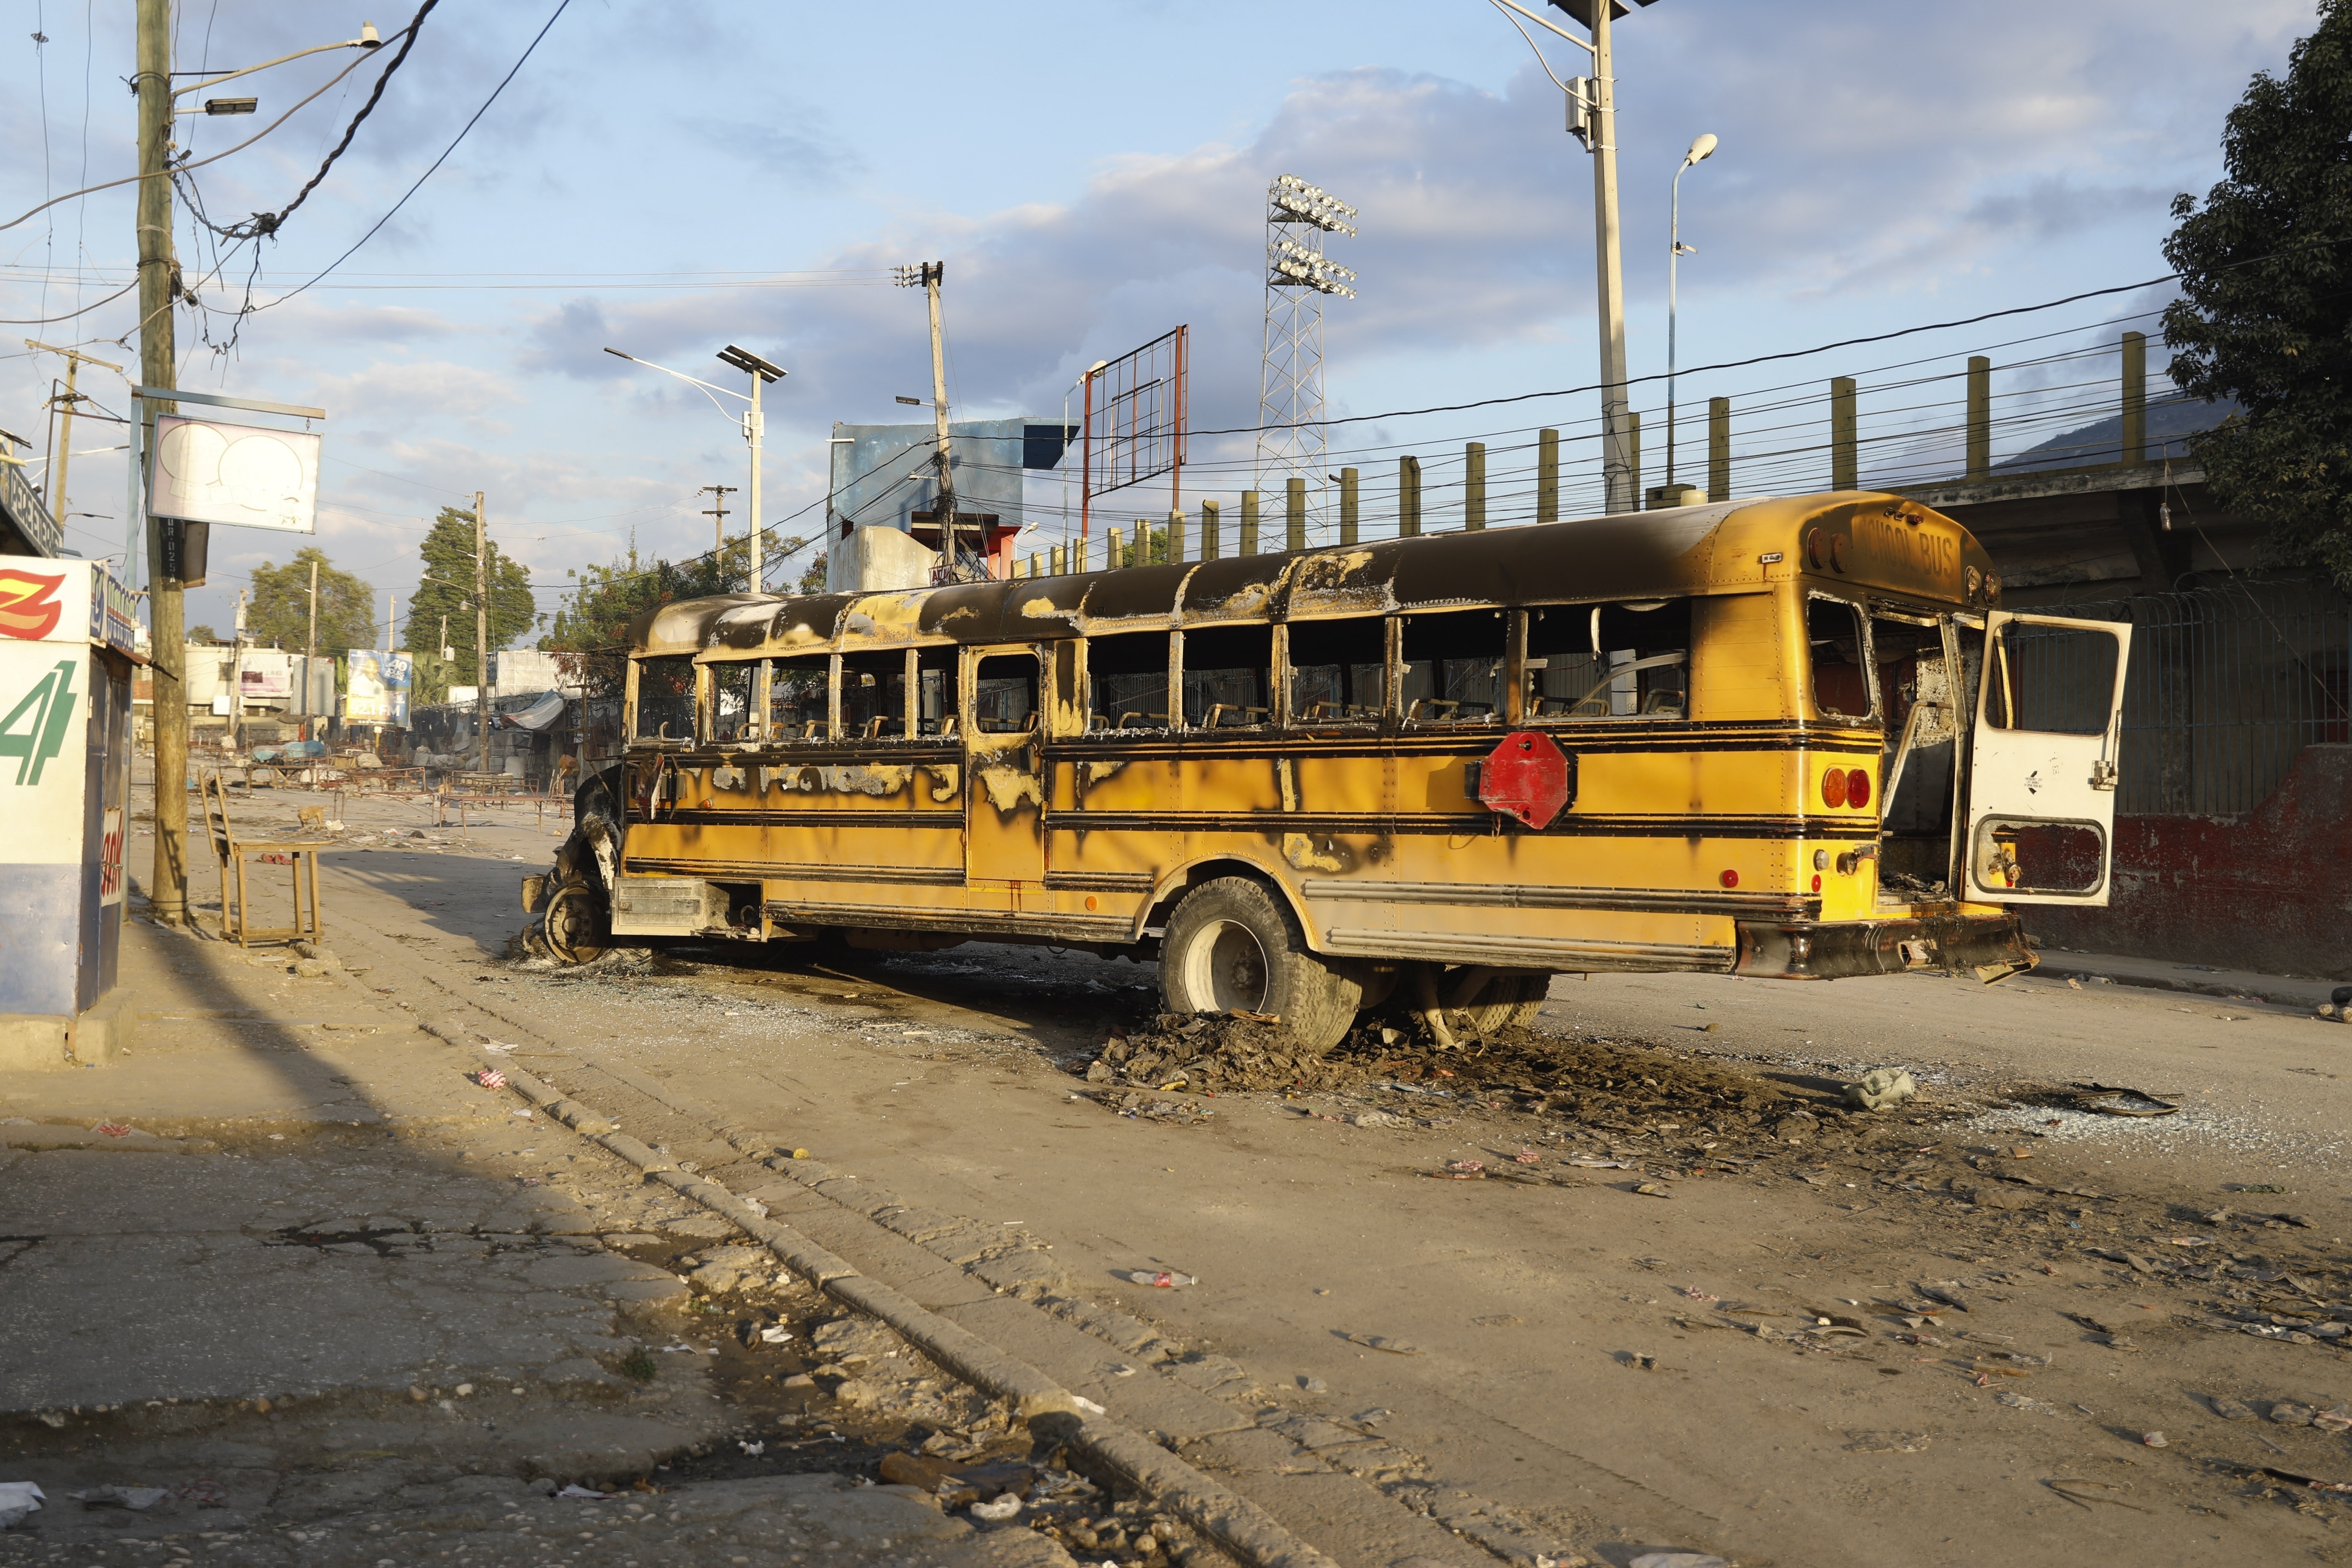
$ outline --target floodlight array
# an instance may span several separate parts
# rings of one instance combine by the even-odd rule
[[[1268,280],[1276,286],[1303,285],[1326,294],[1353,298],[1357,292],[1351,286],[1357,278],[1352,270],[1333,263],[1318,252],[1285,238],[1278,240],[1269,259],[1274,277]]]
[[[1306,222],[1320,229],[1354,237],[1358,231],[1351,221],[1358,215],[1358,210],[1335,197],[1320,187],[1312,185],[1294,175],[1283,174],[1275,181],[1268,193],[1272,206],[1287,220]]]

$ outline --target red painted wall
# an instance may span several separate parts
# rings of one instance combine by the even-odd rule
[[[2352,978],[2352,745],[2306,746],[2279,789],[2252,814],[2230,817],[2141,815],[2118,818],[2112,903],[2106,908],[2021,905],[2028,930],[2051,945],[2270,973]]]

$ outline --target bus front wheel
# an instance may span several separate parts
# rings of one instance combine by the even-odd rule
[[[1339,1043],[1354,1022],[1363,995],[1360,982],[1309,952],[1297,919],[1263,885],[1247,879],[1229,876],[1206,883],[1184,895],[1167,925],[1160,962],[1163,996],[1168,1010],[1174,1013],[1239,1012],[1278,1016],[1283,1031],[1301,1046],[1318,1054]]]
[[[610,941],[608,924],[598,890],[583,880],[564,882],[548,903],[543,925],[547,945],[559,959],[569,964],[585,964],[601,956]]]

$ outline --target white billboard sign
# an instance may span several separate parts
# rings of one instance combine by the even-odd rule
[[[154,517],[306,533],[314,533],[321,436],[316,433],[268,428],[206,417],[173,414],[157,416],[148,509]]]

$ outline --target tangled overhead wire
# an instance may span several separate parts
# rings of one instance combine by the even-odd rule
[[[393,75],[399,69],[412,49],[425,19],[440,0],[425,0],[401,35],[399,47],[378,78],[371,92],[320,167],[286,206],[274,213],[257,213],[245,221],[226,225],[216,225],[203,214],[201,204],[175,170],[173,179],[198,222],[220,238],[236,241],[270,236],[305,202],[352,141],[355,133],[375,108]]]

